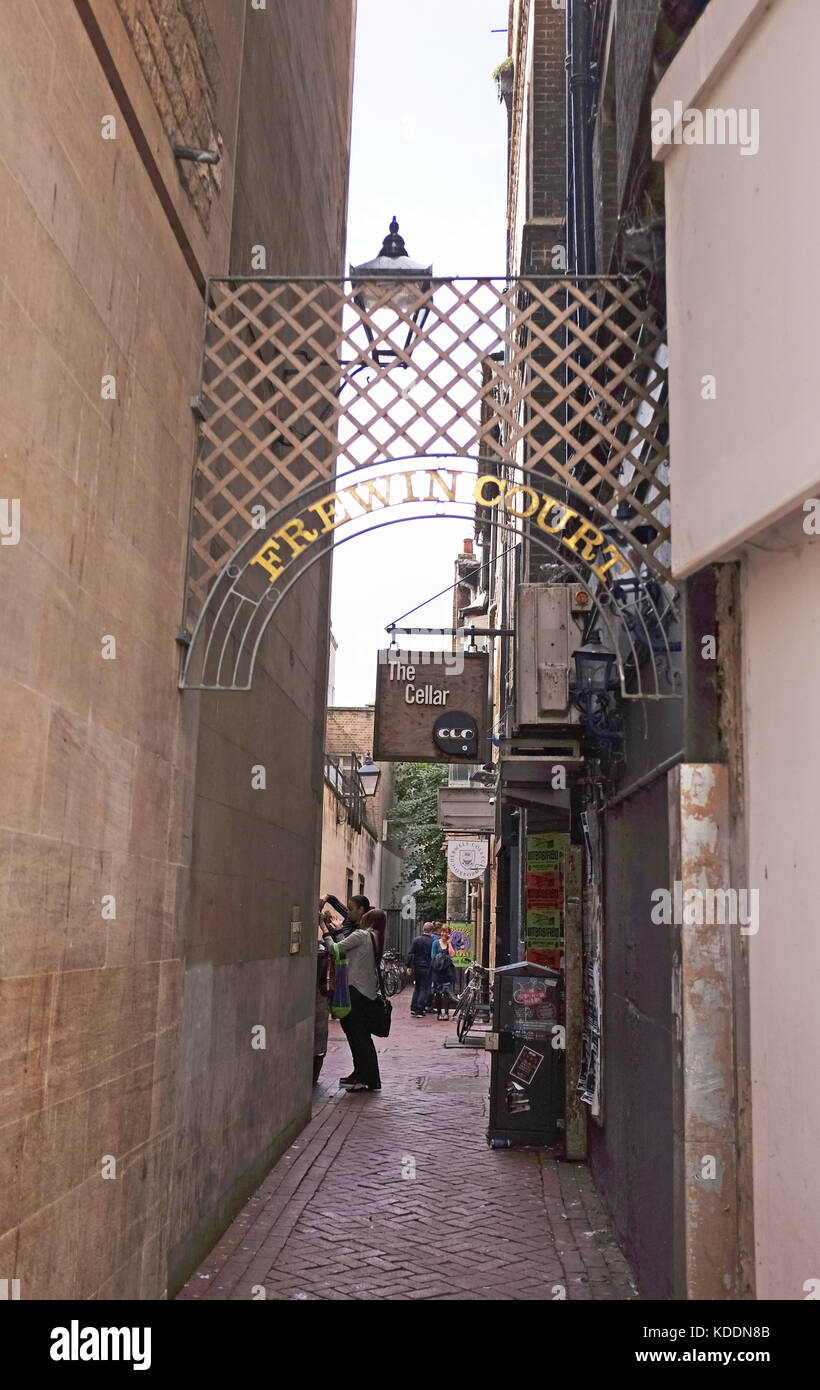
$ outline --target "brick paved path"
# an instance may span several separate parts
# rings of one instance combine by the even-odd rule
[[[453,1025],[409,1017],[409,989],[394,1001],[392,1036],[378,1042],[383,1089],[380,1094],[338,1092],[338,1077],[350,1071],[350,1055],[338,1024],[331,1022],[331,1039],[310,1123],[279,1161],[177,1298],[248,1300],[262,1295],[270,1299],[389,1299],[477,1300],[630,1299],[638,1294],[585,1164],[561,1164],[534,1150],[491,1150],[486,1143],[489,1054],[479,1050],[443,1048],[444,1037],[454,1035]],[[439,1205],[438,1184],[443,1178],[450,1188],[446,1207]],[[344,1197],[334,1198],[336,1185],[344,1187]]]

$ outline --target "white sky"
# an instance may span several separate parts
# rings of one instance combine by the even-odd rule
[[[491,70],[506,56],[507,0],[416,0],[410,5],[389,5],[383,0],[359,0],[357,32],[347,262],[360,263],[377,255],[394,212],[412,258],[432,265],[438,275],[504,275],[506,243],[506,110],[498,101]],[[431,595],[453,584],[453,560],[472,531],[470,521],[445,519],[393,525],[337,548],[334,557],[332,627],[338,643],[334,702],[339,705],[360,705],[374,700],[377,651],[388,644],[385,626]],[[448,626],[452,620],[452,597],[450,593],[407,620],[406,625]],[[403,645],[425,646],[425,639],[403,639]],[[429,639],[430,648],[450,645],[443,639]]]

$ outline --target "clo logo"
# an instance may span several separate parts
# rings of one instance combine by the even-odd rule
[[[446,715],[439,716],[433,727],[433,741],[440,750],[451,755],[462,756],[476,756],[478,744],[478,731],[476,721],[469,715],[462,711],[451,711]]]

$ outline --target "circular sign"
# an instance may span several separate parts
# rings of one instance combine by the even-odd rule
[[[438,717],[433,726],[432,734],[434,743],[442,752],[459,757],[476,756],[478,747],[478,729],[475,719],[462,711],[451,711]]]

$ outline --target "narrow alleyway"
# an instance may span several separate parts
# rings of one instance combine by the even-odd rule
[[[557,1163],[533,1150],[491,1150],[486,1143],[489,1053],[442,1046],[455,1029],[429,1016],[421,1022],[409,1016],[410,990],[395,1000],[391,1038],[378,1042],[383,1089],[380,1094],[348,1094],[337,1089],[338,1078],[349,1070],[349,1052],[338,1024],[331,1024],[331,1039],[310,1123],[274,1168],[179,1294],[178,1299],[246,1300],[264,1295],[270,1299],[384,1299],[475,1300],[628,1299],[638,1297],[630,1269],[620,1251],[586,1165]]]

